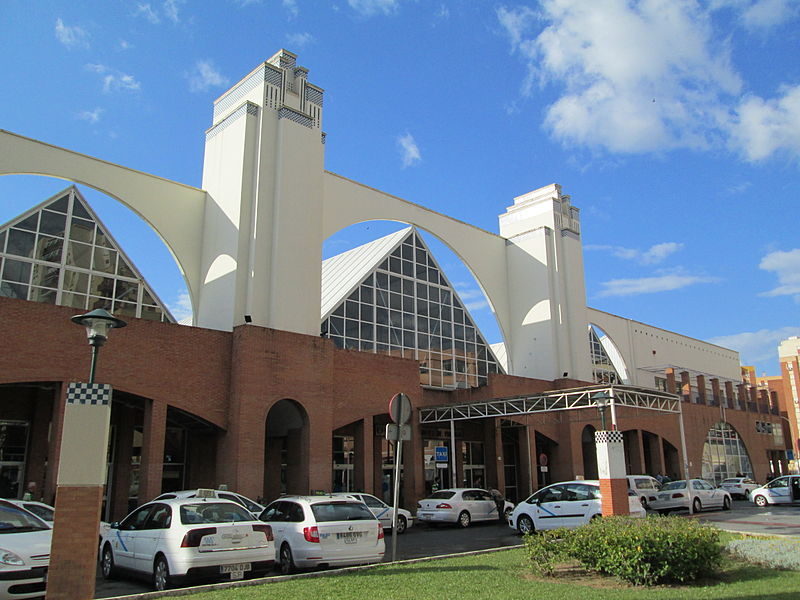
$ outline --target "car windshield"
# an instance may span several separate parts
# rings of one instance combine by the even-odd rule
[[[434,499],[438,500],[443,499],[448,499],[452,498],[456,493],[452,491],[438,491],[428,496],[428,499]]]
[[[181,523],[186,525],[248,521],[254,520],[252,515],[240,506],[229,502],[199,502],[180,506],[180,515]]]
[[[686,489],[686,481],[676,481],[674,482],[670,482],[666,484],[662,487],[662,491],[680,489]]]
[[[350,520],[374,520],[375,518],[371,511],[361,502],[335,502],[326,502],[316,503],[311,506],[312,512],[317,522],[347,521]]]
[[[4,505],[0,505],[0,534],[45,530],[50,528],[44,521],[22,509],[14,506]]]
[[[738,478],[728,478],[730,479],[726,479],[721,483],[726,484],[736,484],[740,483],[741,480]]]
[[[31,512],[40,518],[48,522],[54,522],[54,510],[50,507],[37,504],[25,504],[24,507],[30,512]]]

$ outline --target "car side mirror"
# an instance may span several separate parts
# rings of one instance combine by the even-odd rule
[[[117,521],[110,523],[109,526],[110,529],[119,529],[120,523]]]

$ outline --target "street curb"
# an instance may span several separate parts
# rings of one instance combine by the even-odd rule
[[[286,575],[266,577],[234,582],[225,582],[157,592],[147,592],[136,594],[108,597],[101,600],[150,600],[159,598],[183,596],[226,589],[264,585],[291,580],[323,577],[373,569],[377,567],[402,565],[420,563],[453,558],[493,553],[506,550],[522,548],[523,544],[427,557],[390,562],[384,562],[368,565],[349,567],[291,575]]]

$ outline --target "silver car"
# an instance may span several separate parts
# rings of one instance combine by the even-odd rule
[[[732,503],[731,494],[722,488],[716,488],[706,481],[699,479],[691,479],[668,482],[664,485],[657,495],[657,499],[649,504],[651,508],[663,514],[678,510],[689,510],[691,505],[694,513],[709,508],[721,508],[725,510],[730,510]]]
[[[467,527],[474,521],[506,520],[513,510],[514,505],[510,502],[503,500],[503,507],[502,514],[498,513],[498,506],[496,500],[489,491],[475,488],[453,488],[436,491],[426,498],[418,502],[417,519],[421,522],[432,524],[443,523],[457,524],[461,527]]]

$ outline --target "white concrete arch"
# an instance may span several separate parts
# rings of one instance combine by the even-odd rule
[[[205,191],[15,134],[0,129],[0,175],[24,174],[54,177],[91,187],[115,199],[138,215],[156,232],[173,256],[185,280],[194,307],[202,284],[200,268],[203,222],[208,197]]]
[[[323,240],[351,225],[367,221],[380,220],[395,221],[415,226],[434,235],[457,255],[471,272],[492,307],[502,335],[507,344],[511,342],[512,323],[509,308],[506,248],[506,240],[499,236],[418,205],[326,171],[323,186]]]

